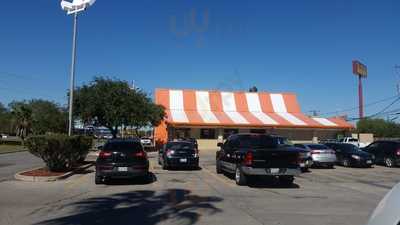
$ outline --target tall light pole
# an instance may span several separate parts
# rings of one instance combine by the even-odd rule
[[[77,21],[78,13],[83,11],[85,10],[92,5],[93,5],[96,0],[74,0],[71,2],[65,0],[61,0],[61,8],[69,15],[73,14],[73,32],[72,55],[72,60],[70,73],[69,106],[69,118],[68,135],[71,136],[73,132],[73,98],[75,79],[75,71],[76,51],[76,47],[77,25]]]

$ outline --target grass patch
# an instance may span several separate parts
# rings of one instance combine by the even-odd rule
[[[0,154],[16,152],[24,151],[28,151],[27,150],[24,146],[18,145],[0,145]]]

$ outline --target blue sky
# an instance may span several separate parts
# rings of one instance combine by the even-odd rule
[[[177,88],[243,90],[255,85],[261,90],[272,92],[296,92],[303,111],[318,110],[322,113],[354,107],[358,105],[357,88],[357,79],[351,72],[351,60],[358,59],[368,65],[369,76],[364,82],[364,91],[366,103],[393,96],[397,93],[396,85],[400,80],[400,70],[396,71],[395,64],[400,65],[400,2],[393,0],[372,1],[352,0],[323,1],[317,0],[248,1],[206,0],[140,0],[136,1],[116,0],[97,0],[94,6],[79,17],[77,72],[77,85],[88,82],[96,75],[104,75],[130,81],[135,81],[136,85],[153,94],[156,87]],[[58,0],[36,0],[30,1],[3,1],[0,20],[0,101],[6,104],[13,100],[44,98],[63,104],[67,103],[66,94],[68,87],[71,56],[72,18],[61,11]],[[371,114],[391,103],[388,101],[366,108],[367,114]],[[351,116],[357,116],[357,109],[347,113]],[[194,14],[195,20],[190,19]]]

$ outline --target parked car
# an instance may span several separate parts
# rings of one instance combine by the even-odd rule
[[[308,169],[311,168],[313,164],[313,159],[312,161],[311,153],[309,151],[305,151],[303,148],[301,153],[300,151],[300,167],[302,172],[306,172],[310,170]]]
[[[363,151],[359,148],[356,146],[352,144],[342,143],[326,143],[327,146],[333,149],[336,153],[337,158],[337,162],[345,167],[371,167],[374,163],[374,157],[373,155]]]
[[[400,166],[400,141],[377,141],[372,143],[366,147],[361,150],[363,150],[375,156],[375,163],[383,164],[388,167],[391,167]]]
[[[143,145],[144,148],[152,148],[153,146],[153,142],[151,138],[141,138],[141,140],[140,140],[142,145]]]
[[[356,138],[350,137],[345,137],[340,139],[339,140],[340,143],[345,143],[352,144],[356,146],[361,148],[367,146],[369,143],[358,142],[360,141]]]
[[[165,169],[180,167],[193,168],[199,168],[199,154],[198,150],[195,145],[191,142],[185,141],[171,141],[164,145],[163,149],[159,149],[159,164],[162,165],[162,168]]]
[[[198,149],[198,143],[196,139],[194,138],[180,138],[176,140],[179,141],[184,141],[193,143],[196,149]]]
[[[400,207],[400,183],[393,187],[391,191],[388,192],[385,196],[380,202],[372,214],[367,224],[368,225],[399,225],[400,223],[400,215],[399,211]]]
[[[325,145],[321,144],[306,143],[304,144],[295,144],[295,146],[306,150],[310,152],[312,160],[312,165],[315,166],[322,166],[326,167],[333,168],[336,163],[337,159],[335,151],[329,148]]]
[[[301,174],[300,165],[300,151],[297,147],[280,145],[280,137],[262,134],[235,134],[228,137],[224,143],[218,143],[220,149],[216,154],[216,169],[217,173],[227,172],[228,173],[235,174],[235,181],[237,185],[246,185],[249,177],[265,176],[274,177],[278,177],[281,183],[288,185],[292,184],[295,176]]]
[[[149,161],[146,152],[144,151],[139,139],[114,139],[110,140],[102,147],[98,157],[96,161],[96,168],[95,183],[100,184],[109,179],[114,178],[129,178],[142,177],[146,178],[149,174]]]

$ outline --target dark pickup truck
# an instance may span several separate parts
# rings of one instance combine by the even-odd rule
[[[221,149],[216,154],[216,169],[217,173],[227,172],[228,173],[235,174],[235,180],[238,185],[246,185],[249,176],[266,176],[277,177],[282,184],[289,185],[293,183],[294,177],[301,173],[300,165],[301,161],[300,155],[302,151],[295,147],[288,146],[281,143],[281,137],[262,134],[236,134],[230,136],[223,144],[219,143],[218,145]]]

